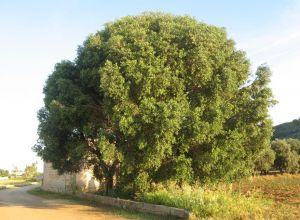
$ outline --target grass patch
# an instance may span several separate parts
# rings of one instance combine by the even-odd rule
[[[79,198],[75,196],[45,191],[40,188],[36,188],[29,191],[28,192],[29,194],[41,197],[47,200],[66,200],[75,204],[87,205],[95,207],[98,207],[105,212],[112,215],[121,216],[129,219],[144,220],[151,220],[155,219],[160,220],[175,220],[175,218],[169,217],[163,217],[155,215],[145,213],[141,213],[133,211],[127,210],[122,209],[109,206],[101,205],[101,206],[97,204],[93,201],[88,200]]]
[[[11,186],[9,185],[17,186],[21,186],[30,185],[35,181],[26,179],[19,177],[15,178],[11,178],[7,180],[0,180],[0,186]]]
[[[196,218],[207,219],[263,219],[266,212],[271,208],[272,204],[270,200],[261,198],[256,195],[245,195],[232,191],[229,186],[225,186],[216,188],[209,188],[185,186],[183,188],[179,188],[174,185],[165,187],[156,190],[154,191],[138,195],[137,199],[141,201],[157,204],[159,204],[181,208],[191,211]]]

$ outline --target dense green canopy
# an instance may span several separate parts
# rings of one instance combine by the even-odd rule
[[[116,186],[122,190],[139,191],[148,190],[150,183],[173,179],[180,184],[186,181],[228,181],[252,173],[257,158],[261,151],[269,147],[272,130],[272,125],[268,115],[268,107],[273,104],[272,93],[268,86],[270,75],[269,69],[265,66],[260,66],[254,75],[250,75],[250,67],[244,52],[235,49],[233,41],[228,38],[224,29],[204,24],[189,16],[176,16],[159,13],[149,13],[138,16],[128,16],[106,25],[104,29],[90,36],[79,49],[75,62],[65,61],[57,64],[53,73],[49,76],[44,90],[45,96],[45,107],[39,111],[39,142],[34,148],[44,160],[52,162],[53,166],[61,172],[77,171],[84,166],[93,167],[95,176],[107,180],[107,194],[112,187],[112,176],[117,178]]]
[[[300,141],[296,139],[277,139],[273,141],[272,142],[272,148],[275,152],[276,153],[276,157],[274,163],[274,168],[282,172],[284,172],[295,173],[299,171],[300,167]]]

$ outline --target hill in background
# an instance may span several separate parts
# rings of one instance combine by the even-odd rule
[[[273,139],[279,138],[277,139],[295,138],[300,139],[300,119],[295,119],[295,120],[281,124],[278,125],[274,127],[274,130]]]

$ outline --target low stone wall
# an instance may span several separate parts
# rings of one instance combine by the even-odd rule
[[[77,197],[94,201],[100,204],[112,206],[125,209],[141,212],[154,214],[166,216],[171,216],[183,219],[187,219],[190,217],[190,213],[186,210],[162,205],[158,205],[141,202],[139,202],[128,200],[97,195],[93,194],[85,193],[76,193]]]

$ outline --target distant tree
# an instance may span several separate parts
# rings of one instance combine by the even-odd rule
[[[37,167],[37,163],[32,163],[31,165],[27,165],[25,168],[24,173],[24,177],[27,179],[31,179],[36,178],[38,174]]]
[[[294,173],[298,171],[299,171],[299,161],[300,157],[295,150],[293,150],[291,145],[287,140],[283,139],[276,139],[276,140],[272,142],[272,148],[275,152],[276,153],[276,157],[274,163],[274,168],[279,170],[282,172]]]
[[[271,148],[267,148],[262,151],[261,152],[257,159],[255,163],[255,170],[261,172],[263,174],[267,174],[270,169],[271,169],[274,164],[275,156],[275,152]]]
[[[13,170],[11,171],[11,175],[15,177],[17,177],[17,176],[19,172],[19,170],[17,166],[14,166]]]
[[[287,143],[291,145],[291,150],[295,151],[300,157],[300,140],[298,139],[294,139],[290,138],[286,140],[287,142]]]
[[[39,143],[33,148],[46,161],[50,162],[61,172],[76,172],[85,166],[93,168],[95,177],[106,182],[106,193],[110,194],[113,188],[113,179],[115,175],[117,185],[123,189],[135,192],[147,190],[152,182],[175,179],[179,185],[186,181],[229,181],[250,174],[253,170],[257,155],[270,145],[272,125],[268,115],[268,107],[274,103],[269,85],[271,71],[265,66],[260,66],[252,77],[250,73],[250,66],[244,52],[235,49],[234,42],[228,38],[224,29],[204,24],[189,16],[176,16],[159,13],[149,13],[138,16],[128,16],[106,25],[104,29],[88,37],[83,46],[79,48],[75,62],[63,61],[56,65],[53,73],[49,76],[44,89],[44,108],[39,111]]]
[[[9,176],[9,171],[8,170],[0,169],[0,177],[5,177]]]

